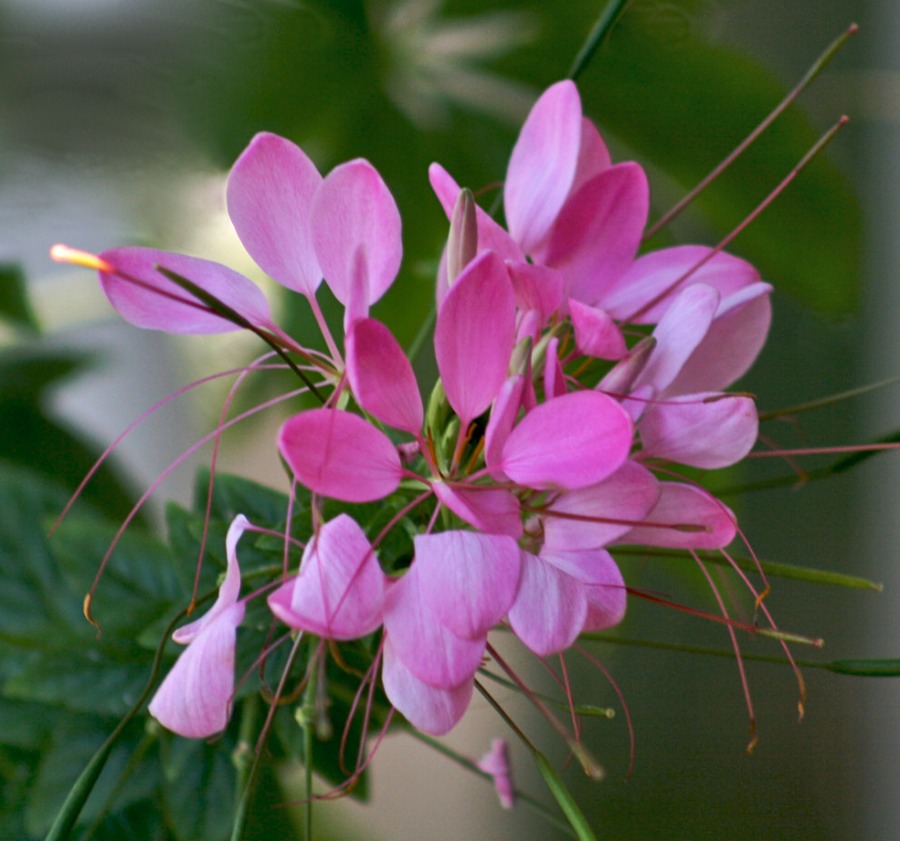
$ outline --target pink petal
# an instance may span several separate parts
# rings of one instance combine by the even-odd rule
[[[321,527],[305,549],[299,573],[267,597],[269,607],[278,618],[292,628],[305,630],[327,639],[348,640],[371,634],[381,623],[384,594],[384,577],[370,544],[360,526],[348,515],[342,514]]]
[[[570,195],[574,195],[585,183],[612,165],[610,154],[596,126],[587,118],[583,118],[578,160]]]
[[[239,539],[250,524],[245,515],[237,515],[230,525],[226,537],[226,553],[227,565],[225,578],[220,585],[216,602],[202,617],[177,629],[173,634],[173,640],[181,644],[190,644],[206,626],[215,621],[218,616],[229,610],[237,603],[241,585],[241,575],[236,550]]]
[[[720,296],[716,290],[703,284],[696,284],[682,290],[663,316],[653,333],[656,345],[641,373],[634,382],[634,388],[648,385],[658,392],[662,392],[677,377],[682,367],[703,339],[709,329],[719,304]]]
[[[338,300],[344,305],[348,303],[355,276],[360,268],[357,250],[361,255],[361,264],[368,290],[368,304],[376,302],[391,285],[397,274],[402,258],[401,219],[392,195],[376,170],[368,161],[357,159],[336,167],[324,180],[315,197],[312,213],[312,235],[316,253],[327,283]]]
[[[563,279],[560,273],[548,267],[521,262],[506,264],[514,291],[518,308],[523,311],[534,311],[538,313],[541,328],[562,305]]]
[[[489,534],[504,534],[517,539],[522,535],[522,524],[519,500],[514,494],[500,488],[454,485],[450,485],[443,482],[434,482],[431,487],[437,498],[460,518],[480,531]]]
[[[570,299],[569,304],[571,319],[574,330],[576,348],[580,354],[600,359],[615,360],[624,356],[627,351],[627,346],[621,331],[609,315],[604,310],[586,305],[575,299]]]
[[[473,689],[473,681],[469,680],[454,688],[444,689],[434,687],[417,678],[394,652],[392,638],[386,633],[384,640],[384,661],[382,675],[384,690],[392,704],[417,730],[434,735],[442,735],[449,731],[464,715],[469,705]]]
[[[607,629],[620,623],[625,616],[627,604],[627,593],[624,582],[619,574],[618,583],[611,582],[610,584],[589,586],[584,589],[588,605],[587,615],[581,632],[599,631]]]
[[[490,775],[494,778],[495,789],[502,808],[511,809],[515,806],[515,792],[512,780],[512,771],[507,742],[503,739],[497,738],[492,740],[491,749],[478,760],[477,767],[483,772]]]
[[[559,339],[555,336],[547,342],[544,366],[544,392],[546,399],[550,399],[561,396],[566,393],[566,384],[564,372],[558,356]]]
[[[639,426],[645,456],[664,459],[706,469],[722,468],[740,461],[754,445],[758,432],[758,418],[754,401],[746,397],[709,393],[669,399],[650,405],[641,420]]]
[[[504,447],[500,467],[512,480],[527,487],[539,489],[573,489],[595,484],[613,473],[627,457],[632,441],[632,422],[628,415],[617,402],[597,392],[583,391],[560,396],[538,406],[527,414],[511,432]]]
[[[409,360],[387,327],[373,319],[367,318],[355,322],[346,336],[347,373],[354,396],[363,409],[391,427],[416,435],[421,431],[423,422],[423,409],[416,378]]]
[[[648,253],[637,259],[626,274],[622,276],[604,300],[604,306],[615,318],[635,323],[654,323],[659,321],[674,299],[677,293],[687,286],[699,283],[715,288],[723,297],[733,294],[746,286],[759,281],[759,274],[749,263],[724,252],[717,253],[699,268],[688,275],[691,270],[709,256],[713,250],[705,246],[680,246]]]
[[[564,80],[548,88],[536,102],[524,124],[510,158],[504,189],[505,214],[511,236],[527,255],[543,242],[565,201],[574,179],[582,131],[581,103],[575,84]]]
[[[581,551],[549,551],[545,549],[540,555],[544,561],[570,576],[581,584],[586,602],[586,613],[581,631],[601,630],[619,623],[626,613],[627,593],[621,572],[609,552],[601,549]]]
[[[396,489],[402,477],[402,467],[396,448],[384,434],[357,415],[334,409],[314,409],[295,415],[283,424],[278,437],[279,450],[299,481],[316,493],[349,502],[367,502],[384,498]]]
[[[437,364],[448,401],[465,426],[485,411],[494,399],[507,374],[514,341],[515,323],[515,304],[514,295],[504,265],[494,253],[486,252],[469,264],[451,288],[438,315],[434,339]]]
[[[545,550],[567,550],[592,549],[610,544],[632,528],[634,523],[641,521],[654,506],[659,496],[659,484],[650,471],[629,459],[612,475],[600,483],[563,494],[556,498],[542,518]]]
[[[205,625],[179,657],[150,702],[148,710],[164,727],[186,738],[206,738],[224,729],[229,721],[234,691],[234,659],[237,627],[243,619],[245,607],[243,603],[236,603],[216,615],[213,621]]]
[[[502,459],[502,450],[522,408],[523,392],[525,383],[523,375],[515,374],[504,381],[492,408],[485,433],[485,460],[492,477],[498,481],[505,481],[507,477],[498,466]]]
[[[538,557],[523,551],[521,583],[514,603],[509,610],[509,622],[514,632],[529,649],[541,657],[568,649],[581,631],[587,612],[587,603],[583,585],[570,576]]]
[[[271,318],[267,300],[261,291],[246,277],[218,263],[188,256],[141,247],[124,247],[103,252],[99,257],[116,268],[117,274],[100,272],[101,285],[112,306],[127,322],[142,328],[162,330],[172,333],[206,334],[227,332],[241,328],[230,321],[209,311],[208,307],[161,273],[157,267],[163,267],[187,279],[229,307],[255,326],[270,326]]]
[[[507,536],[482,534],[466,531],[449,531],[435,534],[414,537],[416,570],[419,577],[422,597],[438,620],[457,636],[467,639],[482,638],[506,613],[515,598],[520,576],[520,552],[514,539]]]
[[[268,133],[258,133],[233,166],[229,176],[226,195],[229,215],[237,233],[248,253],[266,273],[281,284],[305,295],[313,295],[321,280],[321,272],[312,243],[310,221],[313,199],[322,179],[314,164],[299,147],[284,138]]]
[[[620,543],[677,548],[716,549],[725,547],[734,539],[736,532],[736,518],[728,507],[707,492],[694,486],[672,482],[661,482],[660,487],[660,499],[644,520],[655,525],[635,528],[620,539]]]
[[[453,689],[470,680],[479,666],[485,649],[486,636],[474,640],[464,639],[448,630],[435,614],[433,606],[425,598],[419,576],[417,559],[409,571],[387,590],[384,615],[385,630],[390,637],[395,654],[417,678],[431,686],[443,689]]]
[[[719,391],[729,386],[750,368],[765,343],[771,319],[770,285],[759,282],[745,288],[723,300],[707,333],[682,367],[678,375],[666,390],[667,394],[685,394],[703,391]]]
[[[541,262],[561,272],[565,280],[567,296],[589,304],[603,303],[603,296],[631,266],[640,244],[646,222],[649,204],[649,190],[645,174],[638,164],[624,163],[607,169],[588,182],[566,202],[540,256]]]

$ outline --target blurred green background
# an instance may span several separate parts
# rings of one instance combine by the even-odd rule
[[[321,0],[5,0],[0,5],[0,252],[5,265],[0,354],[0,476],[32,476],[70,490],[102,447],[147,406],[187,381],[257,352],[243,338],[195,342],[141,333],[115,321],[89,274],[51,264],[46,251],[57,240],[92,251],[136,241],[210,257],[257,276],[228,227],[222,195],[227,168],[257,130],[278,131],[302,145],[323,172],[347,158],[366,157],[381,171],[402,209],[405,256],[401,278],[375,311],[408,343],[432,307],[433,279],[447,224],[427,182],[427,164],[438,160],[462,183],[477,190],[500,181],[517,129],[539,91],[565,75],[604,3],[477,0]],[[775,288],[772,340],[742,387],[758,395],[761,410],[781,408],[900,372],[895,303],[897,188],[900,14],[888,0],[635,0],[579,80],[585,112],[597,122],[617,160],[636,159],[648,168],[657,217],[723,158],[771,110],[826,46],[855,19],[862,29],[809,92],[684,215],[652,243],[717,242],[761,200],[843,112],[852,124],[730,249],[755,263]],[[748,664],[761,741],[749,758],[747,715],[734,662],[679,653],[598,644],[592,648],[613,674],[630,707],[637,741],[636,770],[627,780],[628,738],[624,716],[590,725],[591,745],[610,773],[606,782],[589,783],[572,767],[564,774],[603,839],[884,839],[897,837],[898,688],[889,682],[808,671],[807,719],[796,724],[797,685],[787,667]],[[897,655],[896,459],[888,456],[845,476],[728,499],[761,558],[849,572],[889,584],[884,594],[778,581],[768,604],[786,629],[827,639],[826,658]],[[336,838],[552,838],[554,830],[526,811],[500,812],[488,787],[420,745],[396,736],[381,748],[371,781],[372,803],[324,804],[317,816]],[[107,474],[86,500],[121,519],[126,499],[212,424],[220,404],[188,398],[164,418],[145,425],[119,449],[120,472]],[[772,423],[765,432],[787,446],[858,442],[900,427],[897,400],[880,394],[805,415],[799,425]],[[25,798],[30,817],[4,838],[34,837],[69,776],[33,755],[47,741],[13,741],[0,751],[5,803]],[[724,631],[656,606],[634,603],[622,636],[728,647]],[[230,441],[227,467],[284,486],[269,435],[277,419]],[[703,587],[681,568],[623,559],[628,581],[705,600]],[[450,743],[476,757],[503,728],[487,705],[477,703]],[[12,538],[0,538],[8,596],[0,600],[0,629],[16,628],[22,603]],[[618,707],[615,693],[596,670],[575,676],[581,701]],[[0,686],[17,674],[22,634],[0,634]],[[765,464],[722,478],[723,488],[786,474],[785,465]],[[194,481],[190,464],[164,485],[163,494],[185,500]],[[520,783],[545,797],[525,754],[513,747]],[[301,336],[307,315],[284,295],[283,318]],[[8,717],[29,700],[0,690]],[[279,837],[263,812],[252,837]],[[18,276],[27,281],[30,310],[15,292]],[[545,733],[541,743],[562,763],[561,748]],[[524,720],[527,706],[505,697]],[[774,652],[754,641],[747,650]]]

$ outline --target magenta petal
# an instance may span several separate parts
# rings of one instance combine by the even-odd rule
[[[525,384],[523,375],[515,374],[504,381],[492,408],[485,433],[485,460],[492,477],[498,481],[505,481],[507,477],[498,466],[502,460],[502,451],[506,441],[518,417],[518,413],[522,407],[523,391]]]
[[[312,213],[312,234],[316,253],[327,283],[338,300],[344,305],[348,303],[360,262],[356,252],[361,254],[361,263],[368,290],[368,304],[376,302],[391,285],[399,269],[402,256],[401,220],[395,201],[380,175],[368,161],[357,159],[336,167],[324,180],[315,197]]]
[[[414,537],[416,570],[420,581],[422,598],[437,619],[454,634],[469,640],[483,637],[504,616],[515,598],[520,576],[520,552],[514,539],[507,536],[482,534],[466,531],[449,531],[435,534]]]
[[[354,396],[363,409],[391,427],[416,435],[421,431],[423,420],[423,409],[416,378],[409,360],[387,327],[375,320],[367,318],[354,323],[346,337],[347,373]]]
[[[299,147],[284,138],[268,133],[260,133],[255,136],[233,166],[228,179],[227,194],[228,212],[237,233],[248,253],[266,273],[281,284],[305,295],[313,295],[321,280],[321,272],[312,243],[310,221],[313,199],[322,179],[314,164]]]
[[[236,629],[244,617],[244,603],[236,603],[217,615],[213,621],[207,624],[182,653],[151,700],[148,710],[164,727],[187,738],[206,738],[224,729],[230,716],[234,687],[234,665]]]
[[[438,618],[431,603],[425,598],[419,576],[417,559],[409,571],[386,591],[384,626],[391,639],[395,653],[418,679],[434,687],[452,689],[471,679],[481,662],[486,643],[486,636],[475,639],[464,639],[447,629]]]
[[[568,550],[591,549],[608,545],[630,530],[635,522],[642,520],[653,507],[659,497],[659,483],[647,469],[629,459],[612,475],[600,483],[563,494],[553,501],[543,518],[545,550]]]
[[[585,183],[612,165],[610,154],[596,126],[587,118],[583,118],[578,160],[576,167],[576,171],[570,192],[571,196]]]
[[[587,602],[583,585],[570,576],[536,556],[522,551],[522,573],[520,586],[514,603],[510,608],[508,618],[513,631],[528,648],[540,656],[544,656],[565,650],[572,644],[581,631],[587,612]]]
[[[489,534],[504,534],[517,539],[523,534],[519,499],[509,491],[500,488],[454,485],[449,485],[443,482],[434,482],[432,488],[437,498],[460,518],[480,531]]]
[[[515,321],[515,299],[505,266],[494,253],[485,252],[469,264],[451,288],[438,315],[434,339],[437,364],[448,401],[465,425],[485,411],[494,399],[507,374],[514,343]]]
[[[372,633],[381,623],[384,595],[384,577],[370,544],[360,526],[348,515],[342,514],[321,527],[305,549],[299,574],[270,594],[267,601],[273,613],[290,627],[309,631],[327,639],[350,640]]]
[[[367,502],[384,498],[396,489],[402,477],[402,467],[396,448],[382,432],[358,416],[341,410],[315,409],[295,415],[283,424],[278,437],[279,450],[299,481],[316,493],[349,502]]]
[[[723,300],[709,329],[703,339],[682,367],[678,375],[666,390],[666,394],[685,394],[703,391],[719,391],[729,386],[750,368],[765,343],[771,320],[770,285],[760,282],[749,286]]]
[[[272,322],[266,297],[248,278],[218,263],[188,256],[141,247],[124,247],[103,252],[99,257],[116,268],[117,274],[100,272],[101,285],[112,306],[128,322],[138,327],[161,330],[172,333],[199,334],[221,333],[241,329],[231,321],[213,313],[202,303],[157,270],[160,266],[185,278],[216,298],[255,326],[267,326]]]
[[[504,447],[500,468],[514,481],[527,487],[539,489],[574,489],[591,485],[604,479],[621,466],[628,454],[632,443],[632,420],[618,403],[605,395],[596,392],[582,391],[561,396],[540,405],[527,414],[511,432]]]
[[[749,263],[725,252],[716,253],[710,259],[711,248],[704,246],[679,246],[651,252],[638,258],[604,299],[603,305],[615,318],[637,323],[654,323],[659,321],[678,293],[687,286],[701,283],[714,288],[724,297],[733,294],[746,286],[759,281],[759,274]]]
[[[758,418],[754,401],[746,397],[710,393],[668,399],[649,406],[639,424],[644,453],[648,457],[659,458],[706,469],[722,468],[740,461],[754,445],[758,432]]]
[[[706,335],[719,305],[720,297],[716,290],[703,284],[696,284],[682,290],[663,316],[653,333],[656,345],[641,373],[634,382],[634,388],[649,385],[661,393],[678,375],[682,367]]]
[[[639,247],[646,222],[649,204],[649,189],[643,169],[635,163],[624,163],[607,169],[588,182],[569,198],[561,212],[541,255],[541,262],[560,271],[564,277],[567,296],[589,304],[603,303],[604,295],[630,267]]]
[[[600,359],[615,360],[624,356],[627,350],[627,345],[620,329],[604,310],[586,305],[575,299],[570,299],[569,304],[571,319],[574,330],[576,347],[580,354]]]
[[[521,262],[506,264],[514,291],[518,308],[524,311],[536,311],[539,316],[540,327],[542,327],[561,306],[563,293],[563,279],[560,273],[548,267]]]
[[[582,128],[581,102],[575,84],[564,80],[548,88],[536,102],[522,128],[509,161],[504,189],[504,208],[510,234],[527,254],[542,243],[564,203],[572,185],[578,160]]]
[[[660,487],[660,499],[644,520],[655,525],[651,527],[642,526],[634,529],[621,538],[620,543],[678,548],[715,549],[726,547],[736,536],[736,517],[727,506],[704,490],[690,485],[672,482],[661,482]]]
[[[469,705],[473,690],[473,680],[468,680],[457,687],[446,689],[436,688],[424,682],[408,669],[394,651],[391,637],[388,633],[384,639],[384,660],[382,678],[385,692],[394,707],[418,730],[434,735],[442,735],[449,731],[464,715]]]

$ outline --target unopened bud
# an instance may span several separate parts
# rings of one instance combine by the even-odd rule
[[[452,285],[468,264],[477,255],[478,239],[477,230],[476,207],[473,193],[468,188],[463,188],[459,194],[451,218],[447,249],[447,269],[448,283]]]

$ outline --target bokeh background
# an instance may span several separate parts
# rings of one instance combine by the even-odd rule
[[[501,180],[517,128],[540,89],[566,75],[603,2],[436,0],[0,0],[0,250],[5,280],[25,277],[38,334],[24,310],[0,331],[0,469],[28,469],[71,488],[96,452],[148,406],[191,379],[257,353],[246,339],[179,340],[131,329],[114,318],[89,273],[50,263],[47,248],[57,240],[95,252],[122,243],[145,243],[210,257],[258,277],[227,224],[223,196],[227,168],[257,130],[277,131],[300,143],[324,171],[347,158],[365,156],[379,168],[401,206],[406,257],[401,278],[376,311],[408,343],[429,311],[446,221],[427,184],[427,165],[438,159],[462,182],[476,189]],[[635,158],[648,168],[658,216],[742,140],[852,20],[862,29],[794,107],[709,192],[654,242],[716,242],[750,211],[842,113],[852,121],[831,146],[730,249],[755,262],[775,288],[772,341],[742,386],[758,395],[761,409],[777,409],[900,374],[900,235],[900,7],[888,0],[635,0],[579,80],[586,113],[597,121],[618,160]],[[636,734],[636,763],[628,778],[628,730],[614,691],[595,669],[575,675],[581,700],[620,709],[616,719],[590,725],[591,745],[609,772],[606,781],[592,784],[571,767],[565,775],[602,839],[900,839],[900,683],[807,669],[807,717],[798,725],[796,681],[786,667],[748,663],[761,741],[747,757],[748,723],[736,666],[727,659],[607,644],[592,649],[610,670],[628,703]],[[826,639],[822,660],[899,655],[898,457],[887,455],[838,476],[728,498],[761,558],[843,571],[885,583],[881,593],[778,580],[768,603],[786,629]],[[325,803],[317,814],[322,837],[379,839],[552,838],[556,830],[523,809],[501,813],[488,786],[423,746],[398,735],[381,747],[372,775],[370,803]],[[144,424],[117,450],[118,475],[133,494],[214,423],[222,395],[182,399],[167,414]],[[900,429],[900,392],[894,387],[766,427],[773,440],[792,446],[862,442]],[[621,630],[624,637],[728,647],[725,632],[687,616],[638,602]],[[285,487],[271,440],[274,416],[228,439],[224,467]],[[2,749],[3,786],[30,800],[25,831],[35,838],[55,795],[46,770],[22,781],[14,747]],[[686,570],[623,558],[628,579],[703,602],[703,589]],[[503,726],[486,705],[477,703],[449,742],[468,756],[479,755]],[[767,464],[722,478],[723,490],[791,473],[785,464]],[[176,472],[158,496],[187,500],[200,459]],[[526,754],[512,747],[520,784],[544,797]],[[284,295],[282,317],[301,332],[306,314]],[[56,355],[83,362],[50,367],[33,362]],[[541,743],[559,763],[565,752],[545,734]],[[528,706],[510,696],[502,699],[527,722]],[[747,650],[772,653],[775,648],[751,642]],[[251,832],[266,837],[264,815]]]

